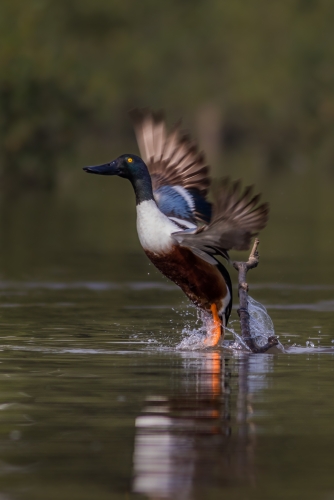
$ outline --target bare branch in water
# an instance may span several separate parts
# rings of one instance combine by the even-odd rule
[[[253,353],[263,353],[272,347],[278,345],[278,339],[274,336],[268,338],[268,342],[263,346],[258,346],[251,334],[248,307],[248,285],[246,281],[246,277],[248,270],[255,268],[259,262],[259,255],[258,251],[259,239],[256,238],[247,262],[235,261],[233,263],[234,268],[238,271],[238,279],[239,283],[238,288],[239,302],[240,306],[238,310],[238,314],[240,319],[242,337],[245,343]]]

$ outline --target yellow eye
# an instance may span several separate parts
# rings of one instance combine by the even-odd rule
[[[132,163],[133,161],[133,159],[132,158],[128,158],[127,161],[128,163]]]

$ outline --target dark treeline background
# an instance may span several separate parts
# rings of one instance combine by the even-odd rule
[[[246,182],[256,182],[272,205],[272,229],[266,234],[274,255],[284,260],[288,254],[301,255],[322,253],[322,258],[329,255],[332,241],[334,157],[334,3],[329,0],[249,1],[193,0],[157,2],[152,0],[57,0],[2,0],[0,7],[0,166],[3,234],[7,236],[7,250],[12,257],[14,247],[27,247],[27,240],[20,240],[31,219],[41,219],[41,209],[31,207],[41,195],[33,195],[33,201],[22,201],[22,193],[48,191],[71,201],[72,209],[62,204],[64,214],[75,208],[78,217],[97,203],[105,210],[112,187],[83,177],[79,167],[108,160],[126,151],[137,151],[127,111],[135,106],[149,106],[155,109],[165,108],[170,125],[181,116],[185,127],[191,131],[207,154],[215,175],[243,176]],[[115,241],[106,237],[109,225],[118,223],[110,218],[107,223],[99,220],[95,229],[85,240],[86,247],[114,249]],[[131,219],[134,205],[121,209],[114,195],[110,214],[119,209]],[[49,242],[49,251],[63,238],[54,241],[41,232],[39,248]],[[119,203],[130,200],[130,192],[115,180],[121,193]],[[73,222],[66,237],[69,245],[79,224]],[[14,191],[16,200],[9,216],[8,211]],[[130,244],[125,235],[123,245]],[[59,221],[59,232],[65,231]]]

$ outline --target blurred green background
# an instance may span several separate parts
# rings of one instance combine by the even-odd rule
[[[264,281],[331,282],[333,277],[332,257],[334,210],[334,63],[334,3],[329,0],[292,0],[285,2],[259,0],[224,2],[220,0],[165,1],[105,0],[30,0],[2,0],[0,7],[0,177],[0,272],[4,278],[48,278],[64,274],[62,278],[103,279],[122,279],[126,265],[126,277],[147,279],[148,267],[136,239],[134,200],[130,186],[124,180],[85,176],[81,166],[105,162],[125,152],[138,152],[127,111],[136,105],[165,109],[169,125],[180,117],[205,151],[215,177],[227,174],[257,185],[271,205],[271,221],[261,238],[263,264],[255,274]],[[300,261],[310,266],[307,273],[297,273]],[[267,261],[275,263],[268,273]]]

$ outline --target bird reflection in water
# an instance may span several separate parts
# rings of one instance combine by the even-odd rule
[[[267,385],[262,373],[269,370],[269,358],[244,356],[224,358],[220,352],[184,353],[184,369],[181,373],[180,387],[172,397],[156,396],[148,397],[142,413],[136,420],[136,432],[133,463],[134,468],[133,491],[155,499],[163,498],[184,499],[191,498],[195,489],[231,487],[235,484],[253,484],[255,480],[254,455],[256,444],[255,424],[251,422],[252,408],[252,393]]]

